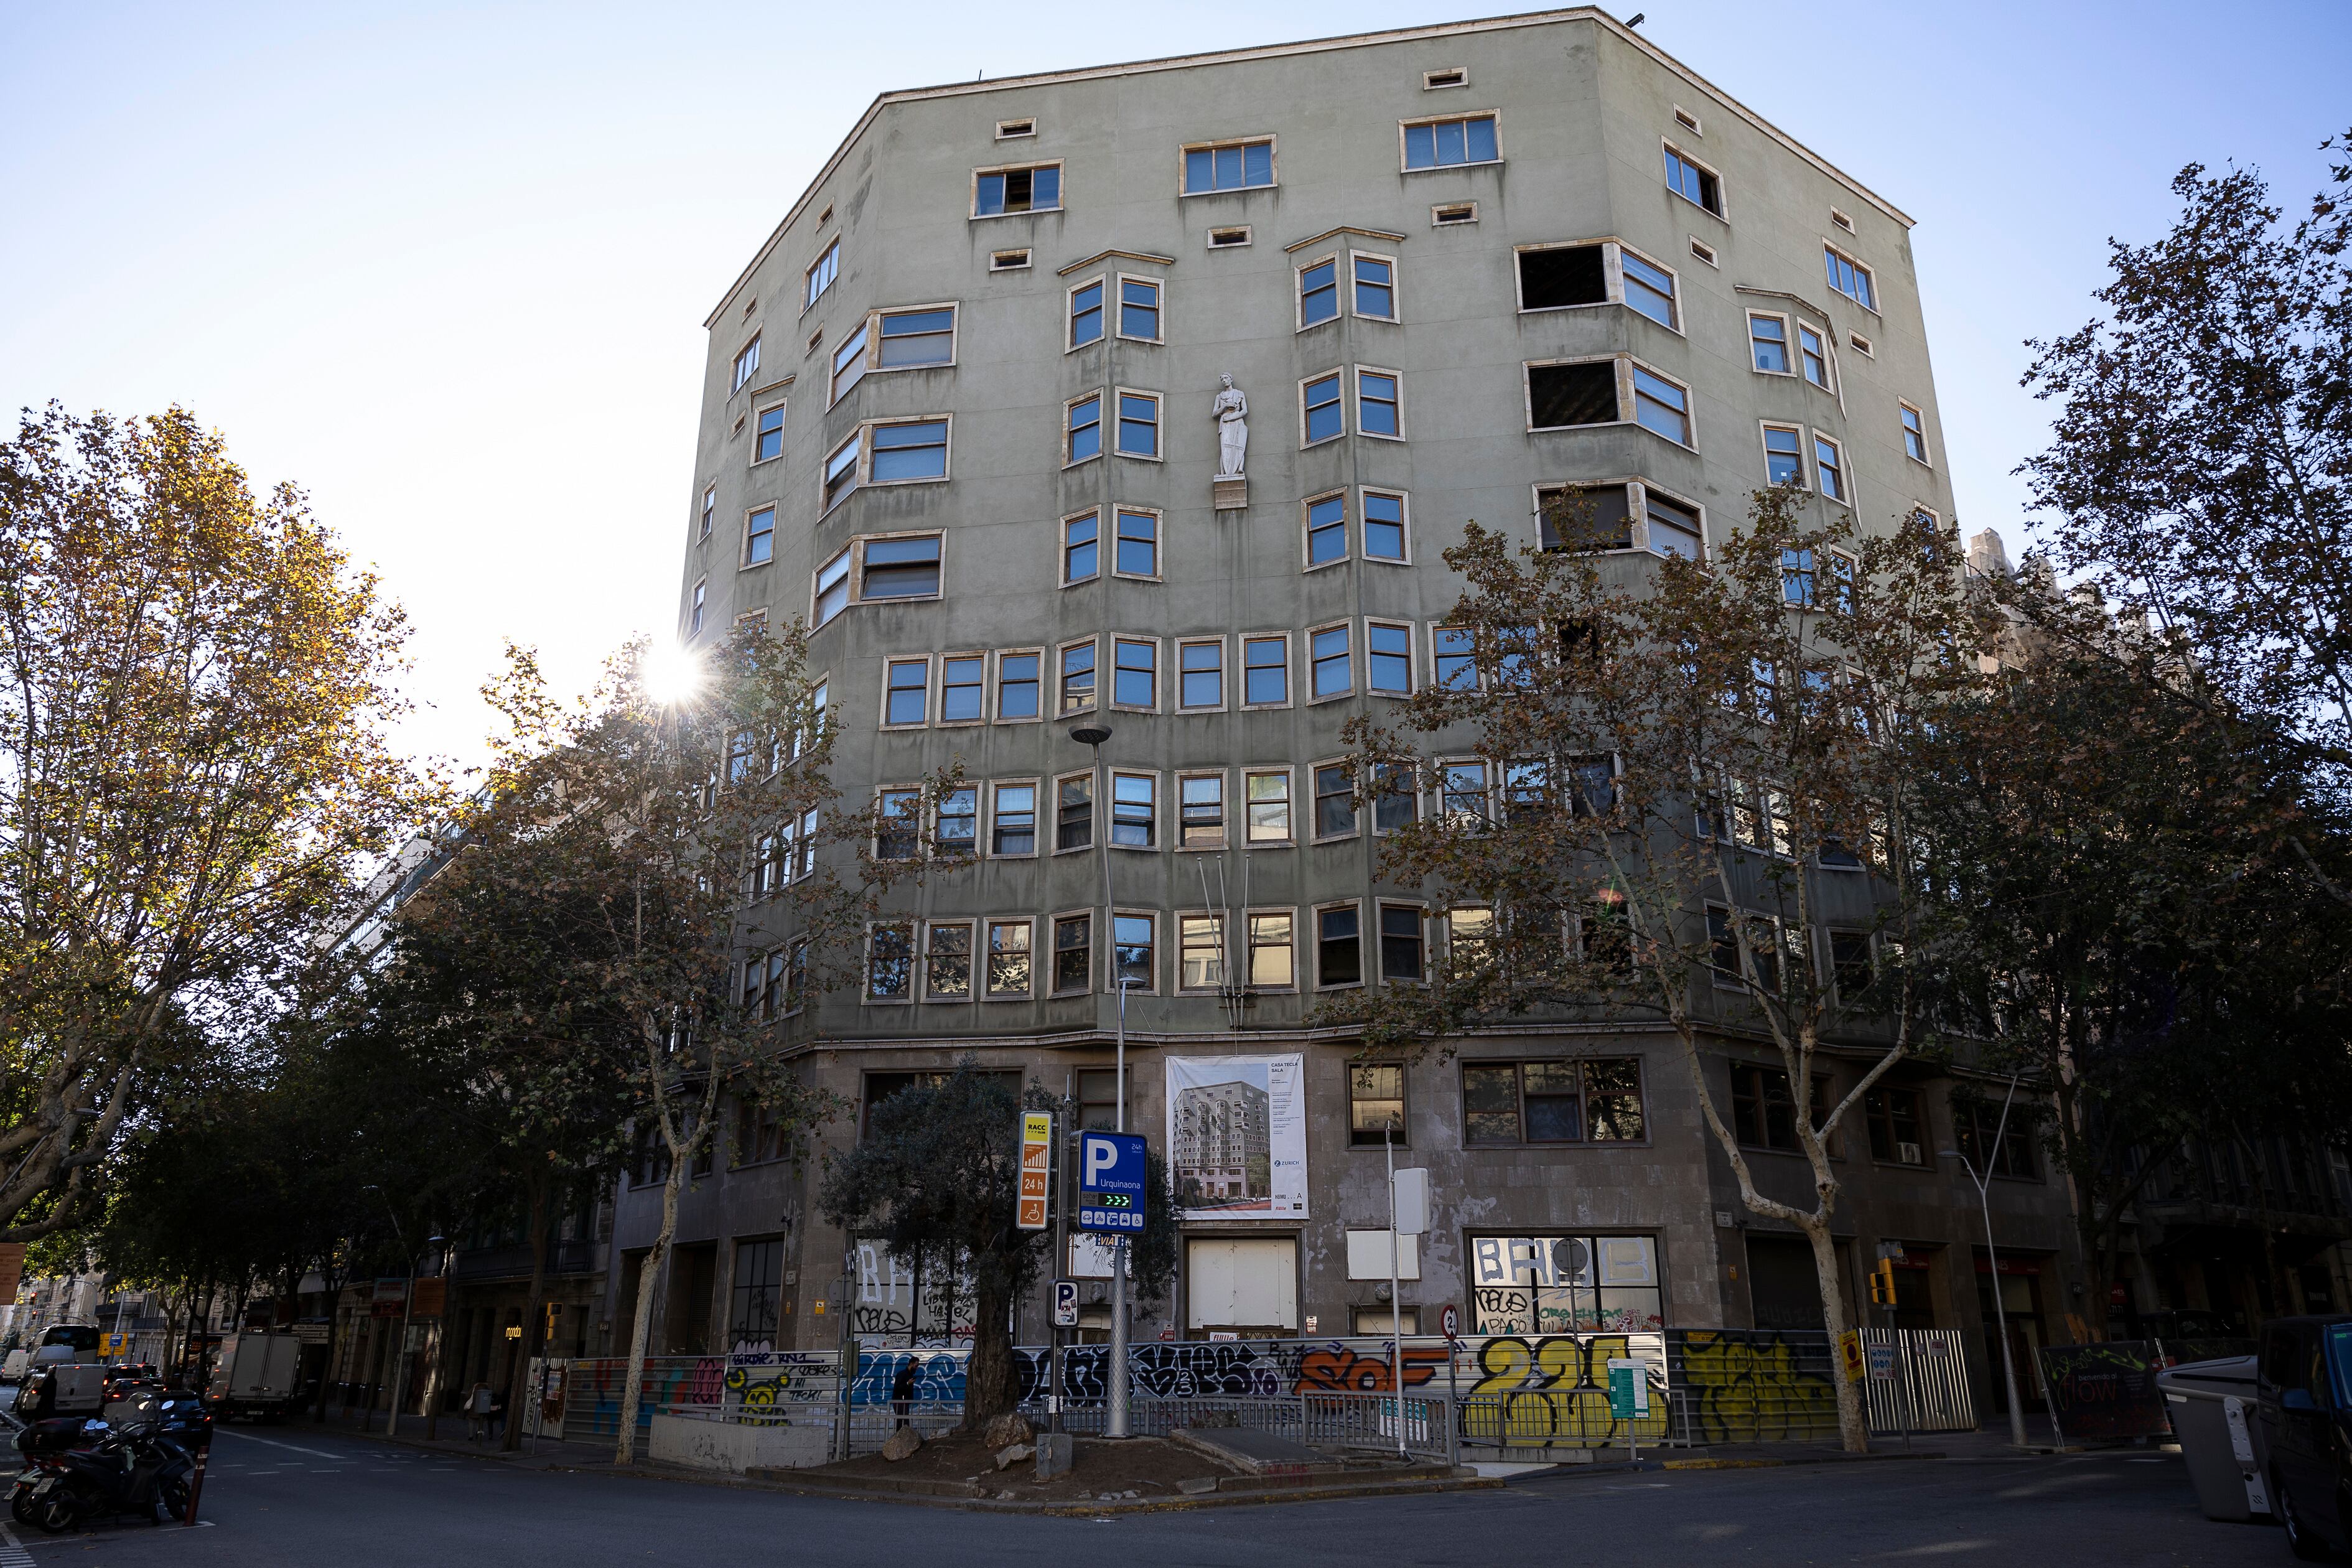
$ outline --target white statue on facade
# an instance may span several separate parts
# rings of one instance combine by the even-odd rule
[[[1219,424],[1220,466],[1217,478],[1240,478],[1244,474],[1248,435],[1246,424],[1247,405],[1245,395],[1234,386],[1232,377],[1228,374],[1220,376],[1222,388],[1213,405],[1213,415]]]

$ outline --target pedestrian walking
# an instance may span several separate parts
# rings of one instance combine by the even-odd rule
[[[493,1390],[490,1394],[488,1420],[490,1439],[494,1441],[502,1440],[505,1427],[507,1403],[505,1393],[501,1390]]]
[[[894,1430],[908,1427],[917,1373],[916,1359],[909,1355],[899,1366],[894,1375],[891,1389],[891,1398],[896,1419]]]
[[[478,1381],[468,1392],[465,1405],[468,1423],[467,1433],[469,1441],[480,1441],[487,1436],[492,1403],[492,1393],[487,1383]]]

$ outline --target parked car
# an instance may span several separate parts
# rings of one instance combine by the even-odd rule
[[[2297,1557],[2316,1560],[2352,1547],[2352,1315],[2276,1319],[2263,1327],[2257,1370],[2259,1418],[2265,1441],[2273,1511],[2285,1528],[2290,1546]]]

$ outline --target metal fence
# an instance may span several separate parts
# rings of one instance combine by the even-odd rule
[[[1974,1431],[1978,1424],[1969,1374],[1964,1334],[1958,1330],[1891,1330],[1864,1328],[1861,1334],[1874,1370],[1864,1384],[1871,1432],[1885,1435],[1906,1430],[1916,1432]],[[1893,1377],[1880,1377],[1874,1372],[1891,1359]]]

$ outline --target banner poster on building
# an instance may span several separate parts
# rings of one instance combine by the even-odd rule
[[[1257,1218],[1293,1220],[1307,1216],[1303,1055],[1176,1057],[1168,1058],[1168,1154],[1180,1218],[1189,1220]]]

